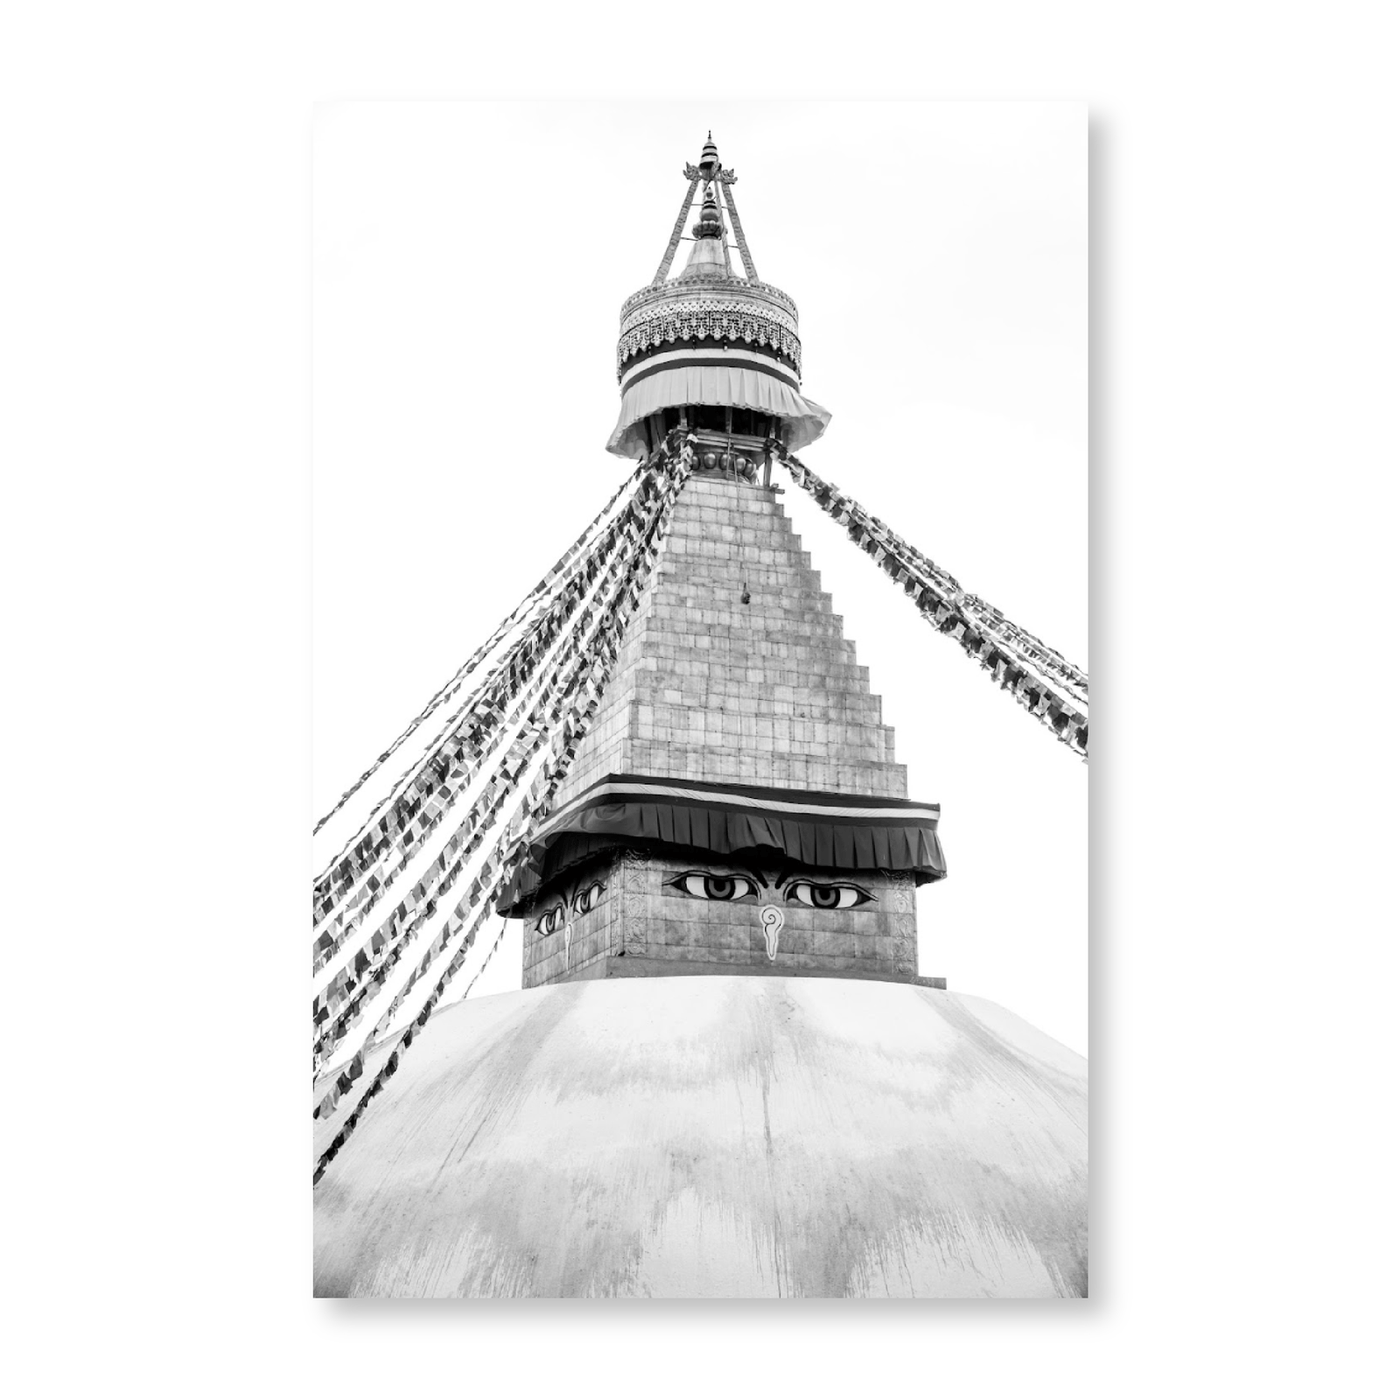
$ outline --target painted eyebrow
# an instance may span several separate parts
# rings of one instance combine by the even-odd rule
[[[671,878],[680,878],[691,875],[698,875],[714,878],[752,878],[761,888],[769,888],[768,882],[761,873],[753,871],[727,867],[714,869],[708,871],[696,868],[687,868]]]

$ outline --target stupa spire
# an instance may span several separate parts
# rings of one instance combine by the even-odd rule
[[[717,435],[707,445],[720,455],[737,453],[745,467],[764,459],[772,442],[796,452],[821,436],[831,416],[824,408],[800,394],[801,360],[797,307],[785,291],[758,280],[733,200],[734,171],[724,168],[710,132],[697,165],[683,167],[689,184],[666,252],[651,283],[628,298],[622,306],[617,365],[622,398],[621,411],[607,450],[630,459],[650,454],[672,428],[682,425]],[[679,276],[668,276],[699,193],[700,210],[689,256]],[[738,276],[730,265],[726,224],[732,227],[747,276]]]
[[[618,356],[623,406],[610,448],[621,455],[683,453],[689,471],[592,722],[512,884],[498,903],[500,913],[525,918],[523,983],[687,974],[837,976],[908,982],[918,980],[914,886],[944,876],[936,805],[911,801],[881,708],[767,476],[773,449],[807,444],[822,433],[830,414],[798,393],[801,356],[795,303],[777,287],[735,275],[727,263],[724,200],[735,176],[723,168],[711,134],[689,178],[684,224],[703,185],[690,255],[680,276],[659,278],[624,302]]]

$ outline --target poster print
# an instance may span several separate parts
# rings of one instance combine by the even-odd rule
[[[318,1296],[1087,1297],[1086,808],[1089,741],[1085,606],[1085,131],[1083,110],[1066,104],[659,107],[650,115],[595,105],[349,104],[318,120],[316,217],[317,819],[313,892],[314,1287]]]

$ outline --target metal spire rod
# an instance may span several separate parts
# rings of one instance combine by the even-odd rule
[[[733,184],[737,178],[730,172],[722,172],[717,179],[723,193],[723,197],[731,217],[738,246],[748,279],[754,283],[759,280],[742,227],[733,193]]]
[[[657,286],[664,282],[677,251],[687,217],[692,206],[700,178],[698,170],[690,180],[689,187],[676,219],[672,234],[665,253],[651,284]],[[687,173],[694,167],[688,167]]]
[[[717,199],[721,212],[721,235],[719,240],[721,247],[726,275],[733,276],[733,269],[730,254],[729,240],[723,218],[723,199]]]

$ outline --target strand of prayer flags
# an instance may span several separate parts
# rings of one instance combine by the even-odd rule
[[[495,809],[494,795],[508,790],[498,770],[444,845],[442,850],[410,892],[396,907],[371,941],[375,951],[430,890],[451,859],[459,853],[467,857],[477,844],[475,837],[481,824]],[[393,882],[406,866],[406,862],[371,886],[364,886],[353,900],[346,901],[337,909],[335,918],[321,930],[314,946],[313,973],[317,972],[335,957],[378,905],[380,898],[393,888]],[[537,692],[534,707],[519,731],[519,735],[531,735],[541,713],[545,713],[558,680],[557,671],[550,678],[553,684],[543,692]],[[520,722],[526,705],[523,701],[509,721],[510,727]],[[503,766],[509,768],[514,740],[503,756]],[[480,770],[480,764],[467,776],[466,787]]]
[[[517,739],[488,787],[429,871],[313,1002],[313,1023],[319,1026],[328,1021],[316,1040],[313,1053],[317,1066],[333,1053],[346,1033],[357,1023],[366,999],[378,991],[426,921],[435,913],[444,891],[453,887],[517,786],[521,776],[547,741],[569,695],[566,687]],[[480,873],[467,894],[467,903],[474,902],[485,876]],[[570,675],[569,684],[574,684],[576,673]],[[343,1006],[333,1021],[328,1018]]]
[[[903,589],[930,624],[959,643],[966,654],[1061,741],[1088,761],[1088,677],[1046,644],[1008,621],[996,610],[963,590],[955,578],[901,538],[894,530],[780,447],[777,455],[793,477],[823,511],[845,528],[848,537]]]
[[[455,797],[480,769],[480,761],[494,745],[498,731],[505,726],[505,709],[497,710],[498,720],[489,731],[477,729],[457,742],[449,757],[452,766],[441,772],[437,787],[420,806],[410,831],[399,835],[398,846],[406,861],[423,844],[445,816]],[[377,900],[388,884],[380,865],[391,856],[392,843],[386,843],[384,850],[362,886],[348,900],[323,897],[318,907],[330,917],[330,923],[335,924],[342,905]],[[323,921],[314,940],[314,969],[318,970],[334,955],[344,939]],[[627,557],[627,546],[622,546],[606,558],[605,581],[613,575]],[[587,628],[593,609],[586,608],[574,630],[575,639]],[[600,569],[605,561],[600,555],[588,565],[588,578],[595,578],[595,563]],[[563,654],[566,659],[571,646],[566,644]],[[543,651],[532,658],[539,661]]]
[[[549,669],[537,678],[532,689],[523,694],[501,727],[505,733],[523,723],[527,728],[547,711],[560,684],[563,669],[579,653],[582,635],[596,619],[599,606],[625,558],[625,551],[616,552],[590,603],[581,610],[558,650]],[[393,871],[377,870],[347,898],[338,901],[330,917],[317,928],[313,948],[313,974],[331,961],[392,886],[411,858],[405,855]],[[422,899],[427,887],[424,881],[446,868],[446,861],[462,847],[476,821],[476,808],[472,809],[408,900],[410,904]],[[487,752],[470,755],[471,763],[454,781],[454,795],[472,784],[487,759]],[[395,912],[401,919],[408,911],[402,904]],[[384,945],[381,938],[375,943],[375,952]]]
[[[570,709],[552,742],[550,759],[535,781],[510,829],[520,835],[490,893],[492,901],[504,889],[507,879],[528,847],[528,834],[544,816],[590,724],[620,650],[622,634],[642,594],[669,525],[672,507],[693,459],[684,453],[677,464],[682,473],[665,495],[647,540],[633,559],[625,590],[607,616],[606,630],[600,629],[593,656],[588,660],[575,693],[570,698]],[[428,964],[462,928],[489,878],[483,871],[460,903],[415,973],[401,989],[375,1029],[377,1033],[386,1026]]]
[[[346,1000],[355,999],[318,1037],[316,1048],[318,1060],[331,1053],[355,1021],[366,994],[380,987],[421,923],[434,912],[443,890],[455,882],[524,770],[548,736],[551,725],[557,721],[586,664],[584,633],[618,605],[608,590],[621,591],[615,584],[626,558],[621,553],[612,560],[607,577],[594,596],[581,623],[555,658],[553,685],[540,696],[527,724],[506,754],[503,763],[435,863],[394,912],[313,1001],[313,1022],[320,1027]],[[347,928],[322,951],[322,964],[340,948],[353,930]]]
[[[347,1036],[361,1020],[370,1000],[378,994],[408,948],[421,925],[421,920],[390,951],[390,955],[358,989],[313,1046],[313,1076],[334,1056]],[[392,1001],[389,1010],[379,1016],[372,1031],[351,1064],[362,1060],[364,1051],[402,1004],[403,997],[430,967],[450,939],[454,924],[449,919],[434,941],[422,954],[418,963]],[[464,947],[474,944],[477,928],[490,912],[489,904],[477,904],[481,890],[491,885],[500,870],[502,855],[497,849],[487,856],[463,903],[475,909],[476,916],[466,934]],[[333,1099],[318,1108],[317,1114],[332,1108],[340,1095],[337,1091]],[[508,843],[508,835],[502,835],[499,845]],[[346,1086],[358,1076],[350,1073]]]
[[[978,617],[988,629],[1019,650],[1057,682],[1062,690],[1088,708],[1088,675],[1071,663],[1060,653],[1024,630],[991,605],[975,595],[965,594],[964,607],[968,613]]]
[[[573,691],[595,665],[582,634],[595,621],[594,637],[617,607],[626,582],[621,573],[623,558],[618,555],[578,629],[567,641],[564,654],[557,658],[551,681],[493,778],[430,868],[349,962],[313,1000],[313,1024],[322,1027],[312,1050],[318,1069],[358,1021],[366,999],[381,987],[424,921],[433,916],[443,891],[456,881],[523,773],[550,735]],[[340,937],[337,949],[353,930],[347,928]]]
[[[491,636],[432,698],[407,727],[359,778],[342,794],[335,804],[313,827],[313,836],[319,833],[326,824],[444,701],[457,692],[480,663],[521,620],[560,582],[560,578],[574,563],[587,542],[626,491],[635,484],[646,465],[640,464],[635,472],[621,483],[608,502],[526,596],[502,622]]]
[[[599,694],[607,676],[607,668],[600,668],[596,657],[588,657],[574,639],[578,660],[543,722],[536,722],[531,742],[524,734],[513,746],[502,771],[493,779],[493,785],[473,809],[471,844],[439,883],[432,899],[417,912],[407,900],[398,908],[409,921],[394,929],[387,922],[356,954],[351,963],[313,1000],[313,1024],[324,1025],[313,1047],[313,1061],[317,1068],[333,1055],[346,1034],[357,1024],[367,999],[380,989],[427,917],[432,917],[442,888],[450,888],[532,758],[548,737],[552,722],[558,719],[573,690],[596,674]],[[592,612],[599,620],[599,633],[605,620],[617,612],[624,589],[620,585],[613,598],[605,599],[601,590]],[[439,945],[457,931],[450,919],[438,944],[429,949],[416,972],[404,986],[405,992],[441,949]],[[458,911],[463,914],[474,903],[486,876],[479,874]],[[427,880],[414,893],[427,893]],[[626,590],[633,591],[634,583],[625,579]],[[328,1018],[339,1007],[343,1007],[333,1021]],[[445,859],[440,857],[439,871],[445,867]],[[402,998],[396,998],[390,1016]],[[635,559],[630,573],[635,577]]]
[[[338,1076],[335,1097],[324,1100],[315,1110],[312,1117],[318,1117],[333,1110],[343,1093],[362,1073],[364,1058],[378,1041],[387,1016],[376,1027],[374,1033],[366,1043],[359,1058],[359,1066],[354,1075],[345,1074]],[[465,1000],[499,948],[508,929],[509,921],[503,917],[501,928],[495,940],[467,985],[457,1002]],[[476,934],[491,912],[489,904],[480,911],[466,938],[462,952],[474,946]],[[344,1088],[339,1087],[340,1079],[344,1079]]]
[[[647,472],[625,509],[610,525],[599,543],[570,578],[552,606],[516,643],[483,684],[464,703],[442,743],[399,779],[391,808],[370,825],[316,882],[313,891],[313,917],[319,923],[325,919],[361,876],[369,876],[397,840],[401,853],[410,855],[439,821],[463,777],[464,768],[498,732],[510,699],[528,679],[587,594],[615,544],[634,546],[644,528],[645,505],[656,489],[651,471]]]
[[[316,881],[314,894],[322,900],[316,915],[321,918],[332,900],[343,895],[359,874],[364,874],[432,790],[432,775],[451,779],[449,753],[454,739],[470,744],[489,740],[501,716],[503,706],[513,688],[523,681],[585,594],[603,560],[620,539],[627,539],[627,524],[648,492],[648,480],[642,477],[624,511],[615,517],[562,582],[546,609],[521,634],[487,676],[460,704],[434,745],[394,781],[389,794],[372,813],[361,830]]]
[[[1062,684],[1060,688],[1088,708],[1088,675],[1067,660],[1061,653],[1015,624],[1000,611],[977,596],[965,591],[956,578],[919,550],[905,541],[880,518],[866,512],[867,519],[883,539],[893,540],[899,549],[915,562],[926,578],[942,588],[946,595],[955,599],[967,613],[975,615],[987,630],[1019,650]],[[849,507],[838,518],[842,524],[848,524],[851,517]],[[823,482],[819,488],[843,496],[835,487]],[[808,468],[802,467],[816,483],[821,479]],[[851,502],[857,511],[862,509],[857,503]]]
[[[329,1162],[338,1152],[361,1117],[367,1104],[380,1090],[397,1067],[399,1057],[407,1050],[420,1026],[426,1024],[427,1016],[420,1014],[386,1063],[384,1069],[346,1120],[342,1128],[318,1162],[313,1177],[313,1186],[321,1179]],[[331,1112],[345,1093],[364,1072],[363,1053],[338,1076],[332,1091],[315,1110],[314,1117]],[[474,941],[476,931],[488,911],[483,912],[463,946],[440,980],[436,990],[440,993],[459,972],[466,953]],[[459,1000],[465,1000],[501,945],[508,927],[507,921],[503,919],[497,937]]]
[[[504,759],[502,765],[430,867],[332,981],[318,995],[313,1004],[313,1020],[319,1024],[351,994],[359,977],[374,974],[376,956],[422,919],[431,917],[443,894],[458,879],[508,797],[521,772],[545,744],[567,701],[568,687],[575,683],[576,673],[569,673],[544,697]],[[356,929],[347,927],[340,933],[334,952],[339,950]],[[396,961],[396,952],[384,955]]]
[[[691,439],[686,438],[677,453],[668,437],[661,468],[668,481],[650,535],[637,549],[625,602],[610,619],[599,654],[585,681],[586,698],[559,730],[547,769],[538,776],[524,802],[530,814],[491,887],[487,909],[507,886],[519,861],[527,857],[531,830],[548,809],[591,722],[620,649],[622,637],[640,599],[670,525],[675,501],[692,469],[694,457]],[[427,1022],[445,990],[460,969],[480,921],[479,915],[421,1007],[316,1164],[312,1184],[319,1181],[362,1117],[366,1107],[392,1077],[417,1034]],[[337,1079],[331,1091],[316,1108],[315,1117],[330,1112],[364,1072],[363,1048]],[[409,990],[405,985],[375,1030],[387,1025]]]
[[[635,560],[625,603],[613,616],[603,653],[595,658],[587,674],[587,695],[581,708],[576,707],[556,740],[552,772],[540,774],[527,800],[533,822],[539,818],[564,775],[601,695],[621,644],[622,629],[635,608],[655,560],[679,488],[689,470],[690,456],[684,453],[679,462],[680,472],[667,496],[663,517],[659,511],[656,532]],[[461,927],[488,882],[493,900],[505,886],[507,878],[497,858],[504,837],[488,862],[488,868],[498,876],[494,881],[484,869],[450,920],[375,1028],[371,1041],[390,1023],[412,986]],[[363,1050],[338,1076],[335,1087],[317,1109],[317,1116],[330,1110],[360,1074],[363,1063]],[[456,969],[473,941],[484,912],[475,919],[453,962]],[[521,831],[507,866],[524,853],[528,845],[528,830]]]
[[[483,959],[481,965],[472,976],[461,996],[455,1000],[459,1002],[467,999],[476,983],[484,972],[502,943],[509,926],[509,920],[503,917],[501,927],[495,940]]]
[[[398,1058],[409,1047],[417,1032],[427,1021],[446,987],[462,966],[481,924],[490,913],[491,904],[507,885],[515,860],[523,858],[527,842],[517,841],[510,860],[499,865],[492,861],[491,869],[494,874],[487,902],[478,905],[471,925],[417,1016],[404,1032],[400,1042],[319,1163],[314,1180],[318,1180],[327,1162],[335,1155],[359,1119],[365,1106],[397,1068]],[[367,1044],[372,1044],[393,1019],[411,988],[443,950],[460,925],[455,921],[444,928],[372,1032]],[[341,1098],[363,1073],[364,1053],[363,1048],[339,1074],[332,1089],[317,1107],[315,1117],[333,1111]],[[534,803],[537,818],[556,789],[563,770],[572,758],[582,734],[581,728],[564,747],[560,770],[541,799]],[[463,922],[466,918],[468,902],[464,900],[458,911]],[[596,708],[600,686],[589,709]]]

